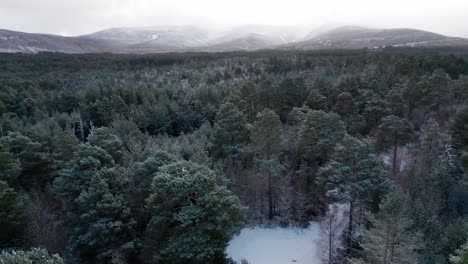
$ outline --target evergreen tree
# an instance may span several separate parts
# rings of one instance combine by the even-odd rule
[[[327,112],[313,110],[306,113],[299,133],[299,146],[303,159],[311,161],[318,157],[325,161],[328,156],[333,150],[337,143],[341,141],[345,134],[345,130],[344,125],[337,114],[333,113],[325,113]]]
[[[389,110],[387,101],[383,100],[378,94],[374,94],[366,101],[365,106],[365,108],[363,114],[366,120],[367,127],[367,131],[371,131],[379,124],[380,120],[389,114],[390,110]]]
[[[257,114],[255,121],[252,125],[251,134],[251,139],[254,155],[255,155],[260,168],[267,174],[268,182],[268,198],[269,208],[268,212],[269,219],[273,219],[274,210],[273,206],[274,194],[272,174],[276,174],[279,161],[278,160],[282,147],[282,125],[278,116],[271,110],[266,109]]]
[[[239,200],[225,188],[216,186],[214,172],[204,166],[192,162],[180,161],[162,167],[155,175],[152,186],[152,193],[147,202],[152,214],[152,218],[149,227],[149,232],[157,241],[157,247],[155,255],[156,261],[167,263],[222,263],[225,249],[230,239],[243,225],[245,208],[241,206]]]
[[[55,180],[53,188],[57,196],[63,200],[67,214],[67,222],[69,226],[69,242],[68,249],[72,254],[69,258],[72,262],[76,261],[82,263],[107,263],[116,254],[132,255],[138,246],[134,239],[136,222],[133,220],[125,193],[128,182],[128,178],[124,169],[116,165],[112,157],[101,148],[85,144],[80,147],[68,165]]]
[[[244,115],[236,106],[231,103],[224,103],[220,108],[216,116],[213,134],[213,147],[214,155],[219,158],[232,158],[236,159],[240,157],[248,143],[249,137],[249,133],[247,127],[247,122]]]
[[[358,114],[357,107],[354,102],[353,98],[351,94],[347,92],[344,92],[338,95],[336,103],[334,107],[333,111],[339,115],[340,115],[346,127],[347,132],[352,135],[355,135],[359,133],[364,129],[366,125],[365,120],[363,116]]]
[[[455,254],[450,256],[450,264],[468,264],[468,243],[466,243],[459,249],[455,252]]]
[[[348,255],[353,247],[353,230],[354,224],[353,219],[355,208],[359,206],[366,208],[370,208],[375,198],[389,188],[386,176],[386,171],[383,165],[374,153],[373,143],[368,139],[359,140],[348,135],[337,145],[329,162],[319,170],[317,181],[319,185],[327,189],[331,198],[349,203],[350,208],[346,238],[346,244]]]
[[[327,98],[320,94],[321,93],[317,90],[311,90],[309,93],[309,94],[306,99],[305,103],[310,109],[317,110],[321,110],[325,111],[328,109],[327,104]]]
[[[23,210],[25,205],[20,195],[11,188],[8,185],[5,181],[0,181],[0,224],[2,231],[0,234],[0,247],[9,247],[19,245],[19,243],[22,238],[23,231],[25,223],[25,219]]]
[[[398,147],[406,144],[410,142],[415,136],[415,132],[412,125],[408,120],[404,118],[400,118],[396,116],[391,115],[382,119],[382,123],[379,125],[377,135],[377,143],[381,148],[393,147],[392,173],[393,177],[395,177],[397,172],[397,155]]]
[[[102,127],[102,128],[93,129],[90,134],[88,138],[89,143],[94,146],[97,146],[103,149],[110,154],[116,163],[121,164],[123,163],[123,146],[122,142],[116,135],[112,134],[109,128]]]
[[[15,159],[14,155],[9,151],[9,149],[8,145],[0,143],[0,180],[3,181],[10,183],[8,184],[12,184],[15,182],[21,171],[21,168],[19,160]]]
[[[47,157],[46,153],[43,152],[41,144],[33,141],[29,138],[17,132],[11,132],[6,136],[0,138],[0,144],[7,147],[13,155],[14,159],[19,160],[21,167],[21,173],[18,179],[20,186],[45,185],[52,178],[49,171],[50,161]]]
[[[364,253],[365,263],[380,264],[395,264],[418,263],[419,235],[410,232],[411,221],[407,216],[406,202],[400,194],[396,193],[391,193],[380,205],[380,210],[376,217],[371,219],[371,228],[365,233],[361,243]]]

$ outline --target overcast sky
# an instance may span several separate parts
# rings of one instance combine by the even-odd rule
[[[133,26],[181,25],[212,26],[230,26],[244,24],[263,24],[286,25],[304,24],[314,26],[320,26],[324,24],[350,24],[374,27],[404,27],[422,29],[453,36],[468,37],[468,0],[322,0],[0,0],[0,28],[29,32],[37,32],[67,35],[80,35],[112,27]]]

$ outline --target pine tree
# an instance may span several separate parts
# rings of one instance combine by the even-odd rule
[[[355,135],[359,133],[364,129],[366,125],[365,120],[363,116],[358,114],[357,107],[354,102],[353,98],[351,94],[346,92],[344,92],[338,95],[336,103],[333,110],[336,113],[341,116],[341,118],[344,123],[346,127],[347,132],[352,135]]]
[[[12,184],[15,182],[21,171],[21,168],[19,160],[15,159],[14,155],[9,151],[9,148],[7,144],[1,144],[0,142],[0,180]]]
[[[390,110],[389,110],[387,101],[383,100],[378,94],[373,94],[369,100],[368,98],[365,104],[365,108],[363,114],[366,120],[367,127],[367,131],[372,131],[372,129],[376,127],[379,124],[380,120],[389,114]]]
[[[224,103],[220,108],[216,116],[213,134],[213,147],[214,155],[219,158],[232,158],[236,159],[240,157],[243,152],[245,147],[249,140],[249,135],[246,118],[242,112],[237,107],[231,103]]]
[[[366,208],[370,208],[373,200],[389,188],[386,176],[386,171],[383,165],[374,153],[373,144],[369,139],[360,140],[347,135],[342,142],[337,145],[329,162],[319,170],[317,181],[319,185],[327,189],[331,198],[349,203],[350,209],[346,239],[347,252],[350,253],[353,246],[353,228],[354,226],[353,217],[356,206],[360,206]]]
[[[419,235],[410,232],[411,221],[407,216],[406,202],[400,194],[396,193],[392,193],[386,197],[384,201],[380,204],[380,210],[376,217],[371,219],[371,228],[365,233],[360,246],[364,249],[364,255],[365,263],[380,264],[397,264],[418,263]]]
[[[274,195],[273,181],[272,176],[278,171],[277,164],[279,163],[278,159],[282,148],[282,142],[283,138],[282,133],[282,124],[278,116],[272,110],[266,109],[257,114],[255,121],[252,125],[251,134],[251,140],[254,154],[261,170],[267,174],[268,184],[268,200],[269,206],[268,215],[269,219],[272,219],[274,214],[274,209],[273,205]]]
[[[5,181],[0,181],[0,224],[2,231],[0,234],[0,247],[9,247],[13,246],[18,245],[22,238],[25,222],[24,212],[23,212],[25,205],[20,195],[11,188],[8,185]]]
[[[100,147],[101,148],[111,155],[115,162],[119,164],[123,164],[123,146],[122,142],[116,135],[112,134],[110,128],[100,127],[102,128],[93,129],[88,137],[88,141],[91,145]]]
[[[459,249],[455,252],[455,254],[450,256],[450,264],[468,264],[468,243],[466,243]]]
[[[313,160],[317,157],[323,158],[321,160],[326,160],[328,156],[333,150],[337,143],[341,141],[345,134],[345,128],[343,123],[338,115],[334,113],[329,113],[313,110],[306,113],[299,134],[299,146],[302,157],[306,160]]]
[[[381,119],[382,123],[379,125],[376,137],[377,137],[377,143],[381,148],[393,147],[392,173],[392,177],[396,177],[397,169],[397,155],[398,147],[404,145],[408,143],[413,139],[415,135],[415,131],[413,130],[413,126],[408,120],[404,118],[400,118],[396,116],[391,115]]]
[[[49,172],[50,161],[47,156],[42,150],[42,147],[40,143],[32,141],[29,137],[24,136],[17,132],[11,132],[6,136],[0,138],[0,144],[9,148],[9,152],[13,154],[14,159],[19,160],[21,167],[21,172],[18,178],[18,184],[23,187],[35,185],[43,186],[51,180],[50,170]]]
[[[162,167],[155,175],[152,185],[152,193],[148,201],[152,216],[149,227],[149,232],[156,240],[158,244],[155,255],[156,261],[167,263],[222,263],[225,249],[232,235],[239,231],[243,224],[245,208],[240,205],[239,199],[229,192],[226,188],[216,186],[214,172],[202,165],[185,161],[180,161]]]
[[[326,111],[327,109],[327,98],[320,94],[321,93],[317,90],[311,90],[309,93],[309,94],[306,99],[305,103],[310,109],[317,110],[321,110]]]
[[[67,223],[69,227],[69,242],[68,249],[73,254],[69,257],[76,261],[87,263],[91,262],[98,263],[107,263],[115,253],[130,255],[134,253],[138,246],[137,241],[134,240],[136,222],[133,220],[125,193],[128,186],[128,178],[125,170],[117,165],[109,154],[101,148],[85,144],[80,147],[68,165],[55,180],[53,188],[55,193],[64,203],[67,214]]]

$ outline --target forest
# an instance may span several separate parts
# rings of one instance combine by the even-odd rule
[[[224,253],[229,242],[244,226],[307,227],[309,222],[326,217],[332,204],[347,205],[346,227],[337,235],[333,217],[329,217],[327,255],[323,263],[382,264],[467,264],[468,257],[468,57],[442,54],[430,50],[274,51],[216,53],[179,53],[136,55],[114,54],[0,54],[0,263],[173,263],[177,264],[236,263]]]

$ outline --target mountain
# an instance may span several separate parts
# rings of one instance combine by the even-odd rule
[[[199,28],[187,26],[186,27],[178,26],[168,26],[168,27],[114,28],[97,32],[87,35],[82,36],[79,38],[83,39],[102,40],[114,42],[126,46],[121,50],[124,52],[136,53],[143,52],[161,52],[185,50],[206,45],[209,39],[209,32]]]
[[[8,52],[35,53],[43,51],[70,53],[98,53],[102,52],[125,53],[195,52],[218,52],[242,50],[249,51],[264,49],[286,49],[299,50],[322,49],[352,49],[392,47],[468,47],[468,39],[449,37],[434,33],[415,29],[375,29],[353,26],[323,26],[312,30],[310,26],[281,26],[259,25],[246,25],[217,31],[188,26],[146,27],[134,27],[112,28],[81,36],[73,37],[68,37],[46,34],[35,34],[4,30],[0,30],[0,52]]]
[[[217,39],[212,41],[207,45],[203,47],[199,47],[196,51],[215,52],[220,52],[240,50],[243,51],[250,51],[268,48],[287,43],[281,36],[270,36],[262,34],[255,33],[251,33],[246,35],[237,37],[232,37],[224,39]]]
[[[42,34],[35,34],[4,30],[0,29],[0,52],[6,52],[11,53],[15,52],[24,53],[35,53],[43,51],[53,52],[74,53],[82,53],[105,52],[103,51],[114,52],[122,48],[118,44],[111,41],[71,37],[66,37],[54,35]]]
[[[468,39],[449,37],[434,33],[420,30],[410,29],[375,29],[353,26],[344,26],[327,31],[300,42],[292,43],[283,46],[283,48],[308,50],[311,49],[352,49],[392,47],[427,47],[468,46]]]

